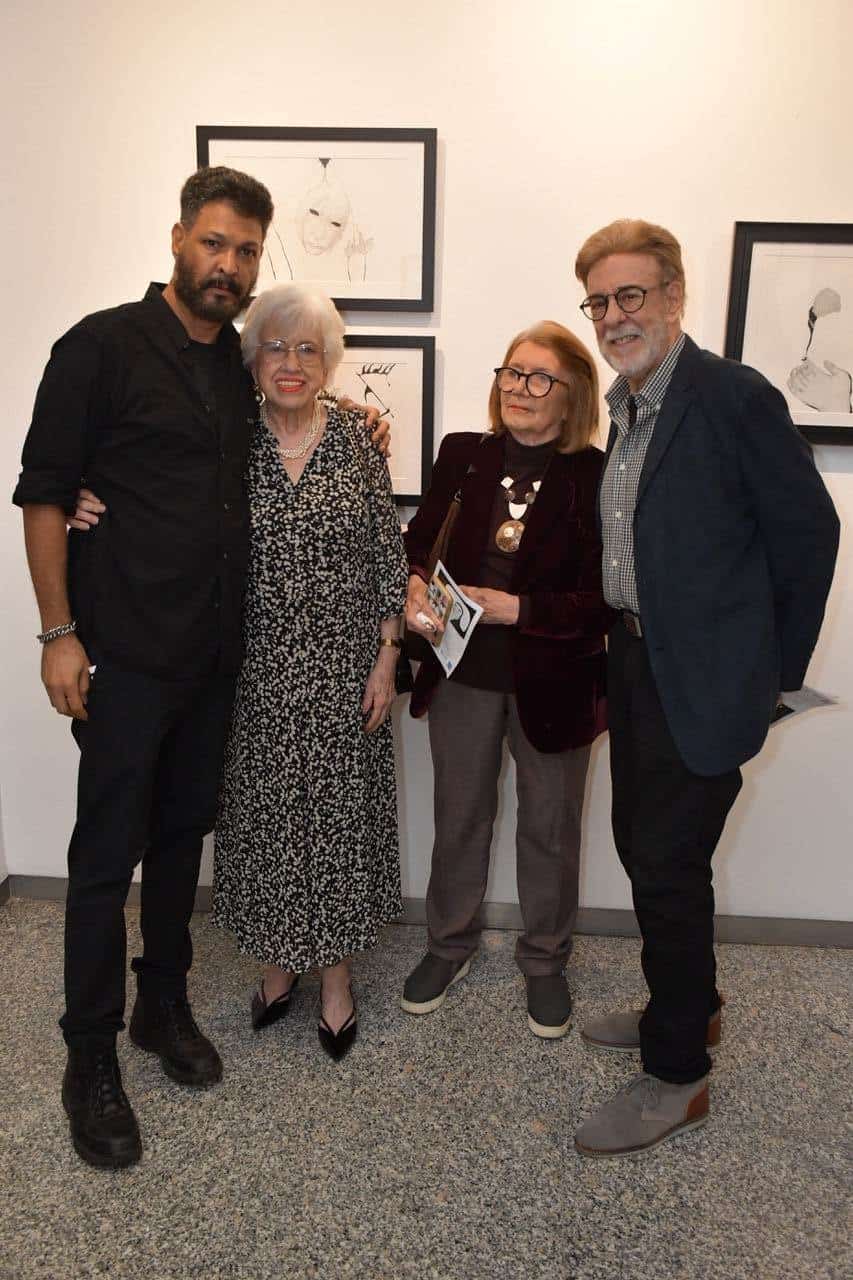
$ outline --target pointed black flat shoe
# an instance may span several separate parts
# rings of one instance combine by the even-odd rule
[[[335,1061],[339,1061],[348,1053],[356,1039],[358,1026],[355,1002],[351,989],[350,994],[353,1001],[353,1010],[345,1022],[337,1032],[333,1032],[321,1014],[318,1026],[318,1035],[320,1043],[327,1055]]]
[[[298,973],[288,990],[268,1004],[265,997],[263,980],[260,990],[253,995],[251,1006],[251,1018],[253,1028],[256,1032],[275,1023],[284,1017],[289,1012],[291,997],[299,979]]]

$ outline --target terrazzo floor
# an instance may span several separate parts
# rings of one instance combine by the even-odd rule
[[[355,962],[361,1038],[340,1066],[322,1056],[316,1037],[317,981],[302,982],[288,1020],[255,1036],[247,1024],[254,969],[204,915],[195,917],[192,995],[198,1019],[219,1045],[227,1069],[224,1083],[208,1093],[185,1091],[162,1075],[156,1060],[119,1041],[125,1085],[138,1113],[146,1150],[141,1165],[119,1172],[92,1171],[72,1152],[58,1094],[65,1054],[54,1022],[61,1007],[62,908],[59,904],[13,900],[0,909],[0,1277],[4,1280],[115,1278],[119,1280],[302,1280],[307,1277],[438,1280],[647,1280],[833,1280],[853,1274],[849,1229],[850,1164],[843,1119],[850,1096],[850,952],[732,945],[719,947],[720,986],[727,994],[723,1043],[716,1055],[710,1122],[639,1160],[593,1162],[575,1154],[573,1128],[635,1069],[635,1059],[589,1052],[574,1029],[561,1042],[539,1042],[526,1028],[523,988],[513,962],[514,933],[489,932],[471,973],[434,1016],[415,1020],[396,1005],[401,982],[424,948],[422,928],[389,928],[380,950]],[[581,937],[570,970],[578,1019],[642,1000],[637,941]],[[136,913],[128,912],[131,950],[138,941]]]

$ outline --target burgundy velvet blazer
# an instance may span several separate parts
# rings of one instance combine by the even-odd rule
[[[513,628],[512,656],[513,682],[521,723],[533,747],[543,752],[556,752],[588,744],[605,728],[605,635],[614,618],[603,598],[601,580],[601,545],[596,514],[598,486],[605,456],[592,446],[579,453],[554,455],[526,521],[526,530],[516,556],[510,593],[530,597],[528,625]],[[461,486],[461,504],[446,557],[447,568],[458,584],[478,585],[495,492],[503,473],[504,438],[462,431],[445,436],[434,466],[430,488],[405,537],[410,570],[425,576],[425,564],[453,496]],[[420,666],[411,697],[410,714],[418,718],[426,712],[435,686],[445,678],[436,660],[430,659]]]

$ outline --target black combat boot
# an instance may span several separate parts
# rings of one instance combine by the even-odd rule
[[[118,1168],[140,1161],[143,1150],[136,1118],[122,1086],[115,1042],[82,1040],[68,1046],[68,1061],[62,1086],[62,1102],[69,1119],[73,1146],[82,1159],[94,1166]]]
[[[140,1048],[159,1055],[163,1069],[169,1077],[179,1083],[197,1087],[205,1087],[221,1081],[223,1070],[222,1062],[214,1046],[195,1024],[187,997],[158,997],[150,994],[143,996],[141,992],[137,995],[129,1028],[129,1036],[132,1042]]]

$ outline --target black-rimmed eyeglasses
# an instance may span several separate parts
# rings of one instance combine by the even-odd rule
[[[589,295],[580,305],[580,310],[593,322],[601,321],[607,313],[610,299],[615,299],[617,307],[626,314],[635,313],[643,307],[647,293],[653,290],[665,288],[669,282],[662,282],[655,285],[646,287],[631,285],[622,286],[612,293]]]
[[[541,371],[525,373],[511,366],[505,366],[494,369],[496,384],[499,390],[503,392],[512,392],[523,384],[531,398],[541,398],[547,396],[556,382],[562,385],[568,385],[565,381]]]

